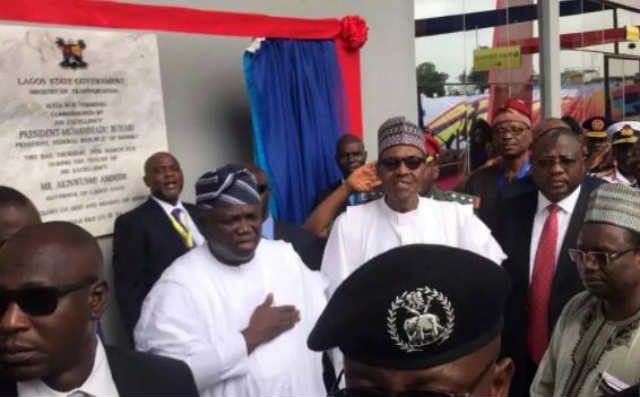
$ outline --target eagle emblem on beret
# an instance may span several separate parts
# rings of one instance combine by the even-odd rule
[[[595,118],[591,123],[591,129],[594,131],[600,131],[604,130],[605,126],[605,124],[603,120],[599,118]]]
[[[406,291],[394,298],[387,313],[387,332],[390,338],[399,349],[407,353],[421,351],[426,347],[436,344],[441,344],[450,338],[455,324],[455,315],[453,306],[448,298],[441,292],[426,286],[410,291]]]
[[[634,135],[635,133],[635,132],[632,127],[628,125],[624,125],[624,126],[621,130],[621,135],[625,137],[629,137]]]

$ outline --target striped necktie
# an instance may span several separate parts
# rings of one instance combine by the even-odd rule
[[[179,208],[174,208],[171,212],[174,222],[171,222],[178,233],[182,238],[187,248],[190,249],[195,245],[193,238],[189,230],[185,225],[182,218],[182,210]]]

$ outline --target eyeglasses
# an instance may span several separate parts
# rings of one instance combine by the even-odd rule
[[[259,194],[262,194],[270,190],[269,186],[266,184],[259,184],[261,185],[257,185],[257,190]]]
[[[468,392],[460,393],[450,392],[438,390],[406,390],[399,392],[393,393],[386,390],[375,388],[354,388],[336,389],[344,373],[343,369],[334,385],[333,392],[329,395],[337,397],[390,397],[388,396],[398,397],[471,397],[486,375],[497,362],[499,355],[492,359],[476,377],[468,388]]]
[[[531,161],[536,165],[542,168],[549,169],[553,167],[558,163],[562,169],[568,169],[572,167],[576,164],[578,160],[576,159],[565,157],[561,157],[557,159],[554,158],[534,159]]]
[[[526,131],[530,130],[529,128],[525,127],[512,126],[510,127],[498,127],[494,128],[494,133],[498,135],[503,135],[507,133],[511,133],[514,136],[518,136],[525,132]]]
[[[94,278],[77,283],[58,287],[48,286],[27,288],[16,290],[0,290],[0,315],[4,315],[11,302],[16,302],[17,304],[24,313],[34,316],[43,316],[52,314],[57,308],[60,298],[72,292],[80,290],[94,284],[97,280]]]
[[[613,261],[627,253],[640,250],[638,247],[635,247],[624,250],[615,252],[593,251],[585,251],[578,249],[568,249],[570,259],[578,265],[583,265],[588,262],[596,264],[598,267],[603,268],[610,266]]]
[[[409,170],[414,170],[418,169],[421,165],[425,163],[425,158],[417,156],[409,156],[407,157],[389,157],[379,160],[382,166],[387,169],[393,171],[398,169],[402,162]]]

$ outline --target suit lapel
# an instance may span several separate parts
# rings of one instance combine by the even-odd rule
[[[162,240],[163,244],[171,244],[174,248],[175,251],[187,250],[183,239],[174,228],[169,219],[168,216],[160,205],[151,198],[149,198],[145,205],[146,218],[148,219],[149,231],[151,235],[162,234]]]
[[[520,257],[519,264],[520,262],[519,270],[523,288],[528,288],[530,273],[530,249],[533,225],[537,204],[537,190],[523,196],[522,205],[515,217],[516,226],[513,230],[521,233],[519,238],[516,239],[516,246],[514,252]]]
[[[138,385],[144,380],[140,378],[139,372],[136,369],[135,365],[131,365],[128,361],[121,356],[115,348],[105,345],[106,356],[116,388],[120,396],[124,396],[140,394]]]
[[[555,323],[563,307],[572,296],[583,289],[579,274],[575,265],[571,260],[568,253],[568,249],[576,247],[577,243],[577,238],[583,223],[587,205],[590,194],[594,188],[598,185],[594,180],[588,177],[581,186],[581,190],[570,220],[562,245],[557,264],[552,286],[549,311],[549,322],[550,326]]]
[[[202,214],[200,210],[197,206],[187,203],[183,203],[183,205],[189,214],[189,215],[195,224],[199,231],[204,237],[205,234],[204,232],[205,228],[204,221],[202,218]]]
[[[575,248],[579,232],[583,223],[585,213],[589,194],[590,192],[586,188],[582,187],[574,209],[571,216],[569,223],[561,248],[560,255],[558,256],[558,260],[556,272],[556,276],[561,272],[566,271],[567,267],[571,267],[571,271],[575,267],[569,258],[568,253],[569,248]]]
[[[15,381],[13,381],[5,379],[0,379],[0,396],[2,396],[13,397],[18,395],[17,389],[17,385]]]
[[[275,220],[274,220],[273,226],[274,224],[274,239],[278,240],[283,239],[284,239],[283,233],[283,229],[281,223]]]

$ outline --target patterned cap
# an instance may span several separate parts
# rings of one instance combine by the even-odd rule
[[[584,129],[584,135],[589,138],[608,138],[607,129],[613,122],[609,119],[605,117],[600,116],[596,116],[588,119],[583,122],[582,126]]]
[[[612,145],[616,145],[626,143],[633,143],[637,142],[640,135],[640,122],[636,121],[622,121],[612,124],[607,130],[607,132],[610,137],[612,141]]]
[[[494,114],[492,121],[492,126],[497,126],[498,124],[510,121],[517,121],[531,128],[531,113],[530,106],[523,100],[515,98],[510,98],[503,107],[499,108]]]
[[[406,120],[404,116],[389,118],[381,125],[378,131],[378,152],[380,156],[386,149],[394,146],[403,145],[413,146],[419,148],[424,154],[424,144],[423,131],[416,125]]]
[[[258,205],[261,203],[260,196],[257,189],[257,183],[253,174],[245,168],[239,165],[233,164],[228,164],[213,171],[210,171],[201,176],[196,183],[195,187],[196,193],[196,204],[201,207],[206,208],[222,205]]]
[[[397,369],[412,369],[429,368],[450,362],[479,350],[497,337],[502,330],[504,305],[509,291],[509,281],[505,271],[497,264],[472,252],[448,246],[418,244],[399,247],[388,251],[370,260],[356,270],[337,288],[311,332],[307,342],[310,349],[321,352],[337,346],[348,359],[374,366]]]
[[[640,190],[621,184],[611,183],[602,185],[592,192],[589,200],[585,217],[585,222],[601,223],[605,223],[625,228],[640,234]]]

